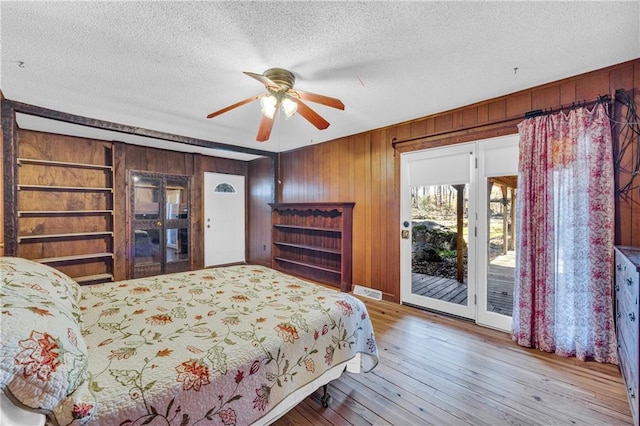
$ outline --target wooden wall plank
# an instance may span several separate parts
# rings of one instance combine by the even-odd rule
[[[469,107],[463,109],[463,120],[462,125],[463,127],[472,126],[478,124],[478,108],[476,107]]]
[[[636,178],[636,187],[633,191],[630,211],[630,215],[636,219],[631,221],[631,226],[629,230],[623,229],[623,233],[626,235],[625,240],[629,245],[636,246],[640,246],[640,174]],[[640,61],[637,61],[634,65],[634,97],[636,106],[640,105]],[[634,152],[635,158],[640,158],[640,147],[636,143]]]
[[[369,245],[371,261],[371,274],[367,281],[372,286],[379,288],[381,283],[383,258],[385,250],[385,245],[383,227],[385,216],[382,211],[385,194],[384,191],[384,176],[382,172],[382,154],[380,136],[380,132],[373,132],[370,136],[370,177],[371,187],[378,189],[370,191],[371,197],[369,236]]]
[[[564,82],[559,84],[560,88],[560,106],[566,106],[570,105],[577,100],[576,95],[576,82],[572,80]]]
[[[488,104],[488,117],[489,121],[494,121],[502,119],[506,117],[506,102],[505,98],[501,98]]]
[[[424,135],[428,133],[427,128],[427,120],[422,119],[424,120],[417,120],[410,123],[410,137],[416,137]]]
[[[535,90],[531,91],[531,101],[532,105],[530,109],[535,110],[548,108],[552,108],[560,106],[560,92],[558,86],[554,85],[555,86],[548,86]]]
[[[596,98],[601,95],[605,95],[609,94],[610,81],[609,80],[609,72],[600,71],[588,75],[583,78],[576,80],[576,97],[577,102]]]
[[[506,108],[505,115],[506,117],[517,116],[524,116],[524,114],[532,110],[532,94],[529,92],[525,92],[506,98]]]
[[[270,158],[262,158],[250,162],[248,173],[248,186],[249,190],[248,203],[248,233],[249,237],[247,258],[248,262],[259,264],[266,266],[271,266],[271,210],[268,204],[274,201],[272,194],[272,187],[271,172],[272,162]]]
[[[367,217],[366,213],[369,208],[366,201],[366,195],[365,188],[368,179],[367,174],[367,167],[368,159],[366,155],[368,151],[365,143],[364,136],[361,134],[352,137],[354,144],[354,153],[355,157],[354,168],[354,180],[351,184],[354,186],[354,198],[355,204],[353,214],[354,225],[353,230],[353,267],[352,271],[353,275],[353,282],[362,284],[366,283],[366,233]]]

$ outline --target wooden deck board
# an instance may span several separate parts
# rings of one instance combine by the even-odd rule
[[[515,262],[514,251],[496,258],[489,264],[488,273],[487,310],[511,316],[513,307],[513,289]],[[412,293],[421,295],[456,304],[466,305],[467,301],[467,282],[460,283],[454,279],[445,278],[416,273],[412,273]]]

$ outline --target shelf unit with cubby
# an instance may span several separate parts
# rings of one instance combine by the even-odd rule
[[[318,202],[314,203],[271,203],[272,213],[272,268],[334,286],[346,292],[351,291],[352,269],[352,245],[353,211],[355,203],[351,202],[329,203]]]

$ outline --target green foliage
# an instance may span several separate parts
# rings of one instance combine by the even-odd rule
[[[438,250],[438,253],[441,257],[446,258],[456,258],[457,256],[457,250],[453,250],[443,249],[445,248]]]

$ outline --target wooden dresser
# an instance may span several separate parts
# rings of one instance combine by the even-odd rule
[[[639,424],[640,416],[638,400],[639,376],[639,307],[638,300],[639,296],[640,270],[640,247],[629,247],[617,246],[615,250],[615,283],[616,305],[616,330],[617,334],[619,363],[626,387],[635,426]]]

